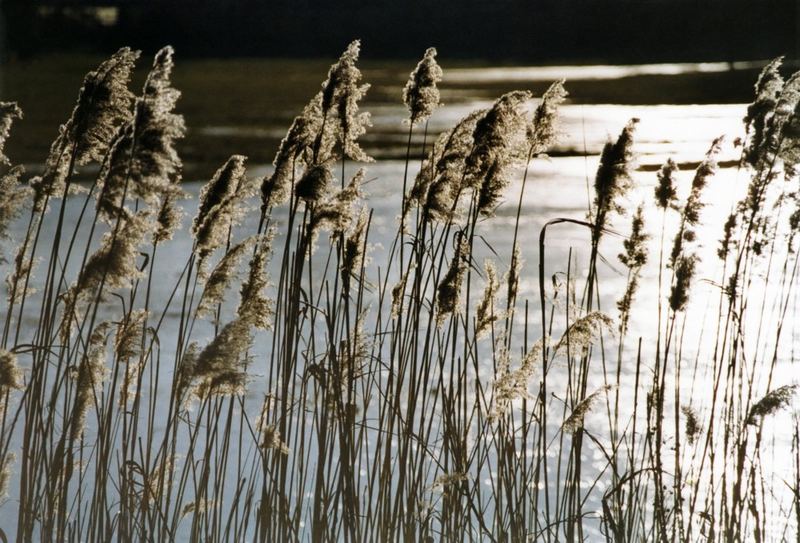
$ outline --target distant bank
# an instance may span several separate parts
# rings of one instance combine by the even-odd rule
[[[377,58],[416,58],[425,47],[435,44],[446,57],[511,62],[642,62],[704,60],[761,59],[783,54],[796,57],[800,51],[800,14],[796,0],[410,0],[2,0],[4,54],[8,56],[26,56],[49,51],[108,52],[124,43],[149,50],[170,42],[186,56],[227,57],[237,56],[332,57],[353,37],[361,37],[366,56]]]

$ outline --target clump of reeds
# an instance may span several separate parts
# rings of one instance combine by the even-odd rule
[[[782,79],[779,59],[765,67],[746,117],[742,169],[751,179],[747,194],[724,223],[717,280],[702,276],[705,191],[722,145],[716,139],[695,172],[685,200],[678,164],[669,159],[656,174],[655,208],[662,217],[659,259],[650,258],[651,218],[646,204],[636,206],[618,256],[627,277],[617,293],[606,280],[603,255],[614,249],[611,226],[634,188],[635,118],[602,150],[587,219],[554,217],[539,231],[539,323],[535,321],[523,261],[537,258],[521,240],[536,234],[521,220],[529,163],[547,153],[557,140],[559,109],[568,97],[562,80],[551,84],[534,108],[530,91],[511,91],[437,135],[413,171],[412,135],[437,113],[444,74],[431,47],[411,73],[401,97],[408,111],[408,141],[394,246],[370,263],[372,217],[362,169],[349,178],[346,161],[369,162],[359,140],[371,123],[361,108],[368,86],[358,65],[361,44],[354,40],[330,68],[321,88],[292,122],[269,171],[258,181],[248,175],[245,156],[233,154],[201,189],[185,254],[171,240],[180,225],[182,165],[177,149],[185,130],[172,81],[173,50],[159,50],[138,97],[127,88],[139,53],[124,48],[87,75],[71,116],[62,127],[38,176],[30,179],[3,152],[11,125],[23,116],[15,103],[0,103],[0,236],[13,232],[27,205],[32,213],[11,270],[0,362],[0,494],[8,493],[18,540],[407,540],[578,541],[601,533],[614,541],[764,540],[774,525],[796,532],[784,513],[800,505],[768,466],[767,447],[782,451],[765,419],[790,405],[797,386],[778,383],[790,348],[791,303],[796,299],[796,253],[782,251],[777,239],[793,241],[797,223],[795,176],[798,153],[800,77]],[[522,175],[512,243],[479,271],[475,261],[516,171]],[[545,230],[566,223],[590,230],[588,258],[577,246],[563,266],[547,259]],[[720,291],[712,327],[694,315],[691,295],[700,278]],[[637,294],[657,265],[657,319],[648,320]],[[89,190],[76,197],[76,167],[91,163]],[[70,224],[65,199],[82,197],[84,214]],[[56,227],[51,248],[40,244],[39,228],[50,219]],[[618,300],[619,320],[602,312],[608,299]],[[709,348],[688,339],[688,331],[711,337]],[[675,212],[679,225],[668,231],[666,215]],[[40,258],[44,263],[41,282],[32,276]],[[258,226],[242,219],[255,210]],[[541,340],[528,341],[538,323]],[[779,170],[788,183],[776,187]]]

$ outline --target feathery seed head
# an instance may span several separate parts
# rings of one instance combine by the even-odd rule
[[[345,240],[341,269],[344,292],[349,292],[350,287],[351,277],[359,274],[364,261],[366,234],[366,229],[369,216],[363,208],[359,214],[357,223]]]
[[[186,197],[186,193],[180,188],[181,177],[179,173],[176,173],[171,180],[170,184],[165,190],[161,202],[156,219],[157,227],[153,235],[153,243],[160,243],[166,241],[171,240],[175,232],[180,225],[184,215],[182,208],[176,205],[178,200]]]
[[[767,126],[765,131],[763,147],[765,151],[762,160],[766,159],[771,161],[772,157],[780,158],[783,162],[783,170],[790,178],[796,174],[796,167],[800,160],[800,72],[797,72],[788,80],[781,91],[772,115],[768,120]]]
[[[718,256],[721,260],[725,260],[729,253],[733,237],[733,232],[737,224],[738,215],[735,213],[731,213],[728,217],[724,225],[723,232],[723,238],[720,242],[720,247],[717,252]]]
[[[281,204],[288,199],[295,173],[295,163],[299,155],[312,145],[313,137],[310,133],[309,127],[315,124],[314,119],[310,119],[304,115],[295,117],[286,135],[281,142],[273,162],[274,170],[271,174],[263,178],[261,188],[262,211],[266,211],[269,206]]]
[[[538,340],[526,354],[517,369],[511,370],[509,366],[507,350],[503,349],[497,369],[497,373],[493,385],[493,406],[487,418],[494,423],[510,411],[513,401],[520,399],[527,399],[531,397],[529,391],[530,381],[536,371],[537,365],[541,362],[543,349],[548,343],[548,338]]]
[[[24,284],[28,276],[32,271],[34,261],[33,257],[28,255],[28,250],[23,243],[18,249],[14,259],[13,271],[8,274],[5,281],[8,294],[8,300],[9,306],[13,306],[23,297],[33,293],[36,291],[31,285],[26,288]]]
[[[391,315],[396,318],[402,311],[406,286],[410,274],[415,267],[413,262],[392,289],[392,296]]]
[[[784,81],[780,73],[780,67],[784,57],[778,57],[765,66],[760,74],[755,86],[755,97],[753,102],[748,106],[746,115],[743,120],[748,134],[748,140],[744,150],[744,161],[756,167],[763,154],[765,135],[768,118],[776,107],[778,98],[784,85]]]
[[[230,249],[217,264],[208,276],[206,283],[197,308],[197,315],[203,317],[208,315],[214,311],[215,307],[223,301],[225,292],[232,282],[236,275],[238,264],[243,256],[253,244],[256,240],[256,236],[252,236],[247,238]]]
[[[699,259],[696,255],[679,255],[674,266],[675,278],[675,282],[672,287],[669,299],[670,307],[673,311],[680,311],[684,310],[688,301],[691,283],[694,276],[696,265]]]
[[[73,183],[67,188],[66,179],[68,179],[71,153],[66,150],[70,145],[67,135],[67,127],[63,124],[59,129],[59,134],[51,145],[49,154],[45,161],[44,170],[41,176],[35,176],[28,181],[33,193],[33,210],[38,213],[45,210],[47,199],[65,196],[65,191],[76,192],[80,190]]]
[[[339,121],[339,129],[338,138],[342,146],[344,156],[353,160],[363,162],[371,162],[375,161],[359,145],[358,140],[366,131],[368,127],[372,126],[370,112],[359,112],[358,102],[362,99],[369,87],[367,84],[360,86],[353,86],[351,89],[339,103],[338,111]]]
[[[436,477],[432,487],[435,489],[440,489],[444,492],[448,487],[460,485],[463,482],[468,480],[467,474],[460,472],[453,472],[449,473],[444,473]]]
[[[321,105],[323,114],[327,114],[335,104],[337,100],[341,99],[341,95],[347,92],[349,86],[357,83],[361,76],[360,72],[356,66],[360,52],[360,40],[354,40],[348,46],[342,54],[337,62],[332,65],[329,70],[327,79],[322,83],[322,98]]]
[[[139,309],[131,312],[126,320],[117,325],[114,348],[117,359],[126,363],[140,354],[142,337],[144,333],[144,327],[148,314],[147,310]]]
[[[623,243],[625,252],[618,255],[619,261],[629,269],[629,277],[624,296],[616,303],[621,315],[620,324],[620,330],[624,331],[627,327],[631,306],[638,287],[641,268],[646,264],[648,253],[646,244],[649,236],[644,230],[643,206],[641,203],[635,212],[632,223],[630,236]]]
[[[561,79],[553,83],[542,96],[540,103],[535,110],[527,129],[527,135],[528,143],[534,155],[545,152],[553,145],[557,136],[557,129],[558,109],[568,95],[563,86],[565,80]]]
[[[185,136],[185,126],[183,117],[173,112],[181,92],[172,88],[170,78],[173,67],[172,48],[166,47],[157,53],[151,70],[146,80],[142,95],[136,102],[135,113],[132,120],[122,128],[113,141],[108,159],[104,163],[101,173],[102,188],[98,196],[97,208],[110,220],[115,220],[119,213],[124,213],[124,197],[131,196],[139,198],[148,203],[159,203],[169,196],[180,176],[182,164],[175,148],[175,141]]]
[[[692,225],[696,225],[699,221],[699,214],[704,205],[701,200],[701,195],[710,177],[716,173],[717,167],[716,158],[720,151],[723,138],[721,135],[713,141],[703,160],[698,167],[692,182],[691,191],[684,209],[684,219],[687,224]]]
[[[333,174],[327,164],[320,164],[309,167],[297,183],[295,187],[295,192],[298,197],[303,199],[308,203],[316,202],[322,199],[326,195],[333,180]]]
[[[170,46],[166,46],[159,50],[156,54],[154,58],[153,66],[145,82],[143,93],[144,100],[152,102],[152,109],[163,114],[168,114],[173,110],[180,96],[180,92],[171,87],[171,77],[174,66],[174,49]]]
[[[138,381],[141,367],[138,358],[141,353],[142,342],[145,330],[145,325],[148,314],[146,310],[140,309],[131,312],[127,319],[123,322],[118,324],[115,338],[114,349],[118,361],[126,364],[119,394],[120,406],[126,406],[129,400],[135,393],[135,386]]]
[[[201,515],[212,510],[217,506],[217,502],[214,500],[208,500],[204,498],[201,498],[196,501],[186,503],[181,510],[181,518],[191,514]],[[156,497],[156,491],[151,494]]]
[[[321,116],[324,121],[330,114],[336,113],[338,120],[336,139],[341,143],[345,156],[357,161],[371,161],[358,144],[357,140],[366,131],[366,127],[370,125],[369,113],[359,113],[358,104],[369,88],[368,84],[361,85],[362,74],[356,65],[360,51],[360,40],[351,42],[338,61],[331,66],[319,97]],[[320,158],[319,151],[326,136],[320,129],[315,144],[317,148],[317,154],[316,158]]]
[[[773,390],[769,392],[750,408],[745,422],[749,425],[757,425],[763,418],[789,406],[798,386],[799,385],[785,385]]]
[[[20,185],[20,178],[24,171],[23,166],[16,166],[0,177],[0,239],[4,239],[8,237],[7,231],[10,224],[20,216],[25,202],[30,193],[30,189]],[[0,255],[0,262],[5,261]]]
[[[646,244],[650,236],[644,231],[644,215],[643,206],[641,203],[637,208],[632,220],[631,231],[630,235],[623,243],[625,251],[618,256],[620,262],[629,268],[640,268],[646,263],[648,254]]]
[[[132,188],[135,195],[149,202],[161,195],[180,171],[182,164],[174,146],[176,140],[184,137],[186,128],[183,117],[173,112],[181,93],[171,86],[171,76],[174,65],[172,47],[165,47],[157,53],[151,70],[145,82],[142,98],[138,100],[134,122],[136,135],[135,152],[131,164]]]
[[[612,318],[602,312],[594,311],[574,321],[566,330],[556,345],[553,352],[556,354],[569,348],[571,354],[580,353],[587,349],[599,337],[604,329],[613,330],[614,322]]]
[[[490,329],[492,325],[500,316],[494,309],[494,301],[499,285],[496,270],[494,264],[491,260],[486,260],[485,264],[486,280],[486,285],[483,296],[478,306],[476,316],[476,327],[475,336],[479,337],[483,335]]]
[[[65,126],[67,140],[75,145],[75,160],[77,164],[84,164],[90,161],[101,162],[118,128],[129,121],[131,117],[131,106],[135,97],[127,87],[136,61],[141,53],[127,48],[121,49],[97,68],[86,75],[77,102],[70,119]]]
[[[206,219],[212,208],[219,206],[222,202],[236,193],[237,188],[246,172],[245,167],[246,157],[239,155],[233,155],[217,170],[212,178],[201,190],[199,197],[199,204],[198,213],[194,220],[193,227],[193,232],[197,231]]]
[[[603,149],[594,184],[595,190],[595,196],[594,205],[596,214],[594,236],[596,241],[600,237],[602,230],[606,225],[609,212],[623,213],[625,211],[616,200],[625,195],[629,189],[631,184],[630,171],[633,159],[633,137],[636,125],[640,120],[634,117],[626,125],[615,142],[608,141]]]
[[[278,453],[284,455],[288,455],[290,452],[288,445],[283,441],[279,429],[274,425],[265,425],[262,433],[261,448],[265,450],[273,450]]]
[[[522,149],[526,134],[526,121],[523,107],[532,95],[526,91],[515,91],[506,94],[499,98],[483,117],[477,120],[473,134],[473,146],[465,161],[466,169],[465,185],[479,188],[479,197],[478,206],[481,213],[488,216],[492,213],[508,183],[507,175],[510,168],[522,163]]]
[[[184,394],[188,392],[192,384],[195,384],[194,394],[201,398],[210,395],[227,395],[240,393],[246,381],[242,359],[252,342],[252,335],[249,323],[238,317],[223,327],[210,343],[201,352],[196,345],[187,350],[181,363],[178,391],[181,398],[185,399]]]
[[[426,120],[440,104],[440,95],[437,85],[442,79],[444,73],[435,60],[437,53],[436,48],[428,48],[423,57],[411,73],[408,81],[403,90],[403,100],[409,111],[411,124]]]
[[[694,444],[702,430],[702,424],[695,409],[688,405],[681,406],[681,411],[686,419],[685,424],[685,433],[687,441],[690,445]]]
[[[106,347],[111,323],[103,322],[96,326],[90,335],[86,351],[82,357],[77,370],[77,377],[76,390],[73,411],[73,417],[71,421],[69,442],[74,443],[83,433],[87,413],[94,400],[94,396],[98,391],[98,387],[102,385],[107,373],[106,362]]]
[[[675,205],[677,201],[677,194],[676,185],[674,177],[678,173],[679,169],[677,165],[672,158],[669,158],[666,163],[662,166],[657,175],[658,180],[658,184],[654,190],[656,202],[658,207],[664,210]]]
[[[523,262],[521,255],[520,249],[518,244],[515,244],[512,253],[511,263],[506,277],[507,289],[507,299],[509,304],[512,304],[517,297]]]
[[[360,189],[365,175],[365,171],[362,167],[346,186],[329,199],[315,206],[308,225],[309,231],[314,237],[321,227],[328,227],[332,234],[343,234],[349,227],[353,218],[352,207],[362,196]]]
[[[119,139],[119,132],[130,122],[132,115],[131,106],[135,98],[127,87],[135,62],[141,53],[123,48],[86,75],[75,106],[69,120],[59,128],[59,135],[51,146],[42,176],[30,181],[34,192],[34,210],[41,211],[47,197],[63,195],[72,160],[79,165],[94,161],[101,162],[115,139]]]
[[[424,164],[412,193],[418,195],[419,201],[423,206],[425,216],[437,220],[449,220],[457,202],[457,198],[464,193],[466,176],[466,161],[473,147],[473,135],[478,121],[485,116],[488,110],[475,110],[465,117],[450,131],[442,134],[430,154],[428,162]]]
[[[75,284],[70,289],[70,293],[79,297],[89,294],[104,281],[106,288],[118,288],[126,286],[128,281],[141,276],[141,272],[137,269],[136,261],[139,256],[139,247],[152,226],[148,211],[142,211],[123,220],[118,232],[108,232],[104,235],[98,250],[90,256],[86,264],[82,269]]]
[[[447,317],[455,311],[459,302],[462,283],[468,265],[470,260],[470,250],[468,242],[463,235],[459,235],[456,244],[456,251],[451,261],[448,271],[437,287],[437,324],[441,325]]]
[[[6,388],[21,389],[23,385],[22,372],[19,368],[16,355],[8,350],[0,349],[0,388]]]
[[[439,135],[423,160],[420,169],[415,178],[414,184],[406,197],[404,204],[404,209],[408,209],[412,202],[423,206],[427,197],[428,190],[436,175],[436,165],[437,157],[441,157],[450,135],[450,131],[445,131]]]
[[[23,115],[22,111],[19,107],[16,102],[0,102],[0,164],[10,165],[11,161],[4,153],[5,144],[9,137],[11,128],[14,120],[18,119],[22,119]]]
[[[64,311],[60,329],[62,341],[66,342],[72,330],[77,305],[80,300],[89,298],[102,283],[104,289],[113,289],[127,286],[128,282],[143,275],[136,264],[139,253],[139,247],[152,227],[148,211],[142,211],[123,220],[118,232],[107,232],[103,237],[99,247],[89,258],[81,270],[75,283],[62,295],[64,302]]]
[[[242,212],[241,203],[252,194],[254,187],[252,181],[246,177],[245,163],[246,157],[239,155],[233,155],[216,173],[212,179],[201,191],[198,213],[194,220],[192,231],[196,241],[196,246],[201,266],[209,255],[223,244],[231,227],[240,219]]]
[[[562,426],[563,431],[569,433],[574,433],[583,428],[585,418],[598,403],[602,396],[612,389],[613,385],[604,385],[585,398],[576,405],[569,416],[564,422]]]
[[[2,467],[0,470],[0,497],[6,497],[8,494],[8,487],[12,474],[11,467],[16,460],[16,455],[12,452],[7,452],[2,463]]]
[[[246,374],[243,370],[235,369],[237,370],[222,371],[213,375],[198,383],[195,387],[193,392],[197,398],[202,399],[212,396],[227,396],[240,395],[245,393],[248,378]]]
[[[238,317],[251,326],[257,329],[266,330],[271,327],[273,315],[272,301],[266,297],[264,291],[268,283],[267,272],[266,268],[271,251],[271,245],[275,234],[275,230],[271,230],[256,240],[256,250],[250,261],[247,281],[242,285],[241,294],[241,300],[238,312]]]

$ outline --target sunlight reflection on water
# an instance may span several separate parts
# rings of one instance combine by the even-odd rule
[[[698,63],[674,63],[627,65],[578,65],[522,67],[452,69],[447,72],[448,80],[467,83],[476,82],[501,81],[525,82],[542,81],[550,81],[561,78],[590,80],[603,79],[616,79],[639,75],[679,75],[693,73],[706,73],[723,72],[732,68],[737,69],[757,68],[763,65],[763,61],[726,63],[722,62]]]

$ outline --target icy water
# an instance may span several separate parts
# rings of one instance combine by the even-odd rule
[[[490,105],[493,98],[510,89],[533,89],[536,96],[555,78],[564,77],[572,98],[561,110],[561,139],[548,158],[537,158],[530,164],[520,226],[524,269],[519,297],[538,307],[538,235],[545,222],[558,217],[585,219],[591,199],[590,190],[601,147],[610,138],[615,138],[629,119],[639,118],[635,147],[637,153],[636,188],[629,197],[628,208],[644,203],[651,240],[651,262],[645,269],[628,336],[629,348],[639,336],[654,337],[656,308],[657,248],[662,216],[654,210],[652,194],[658,167],[670,156],[681,166],[681,197],[686,197],[694,169],[715,137],[725,135],[720,171],[709,183],[699,240],[704,255],[687,314],[692,316],[684,331],[684,360],[697,360],[697,372],[687,381],[686,397],[694,395],[697,404],[703,406],[703,382],[710,378],[707,360],[711,347],[702,335],[712,333],[720,290],[713,285],[720,275],[719,261],[714,257],[725,217],[745,190],[748,176],[733,166],[739,154],[732,142],[744,133],[741,120],[755,75],[752,65],[700,64],[687,65],[503,67],[455,66],[451,71],[444,62],[443,105],[431,118],[424,136],[421,128],[415,132],[411,177],[419,168],[419,152],[439,133],[473,110]],[[190,131],[181,149],[187,167],[186,188],[193,198],[186,201],[184,227],[157,264],[154,300],[167,300],[178,279],[192,244],[187,230],[202,182],[233,152],[249,155],[249,175],[260,176],[268,171],[276,145],[291,120],[325,77],[326,63],[287,61],[196,61],[179,64],[174,84],[185,93],[180,105]],[[366,66],[365,80],[374,84],[362,109],[372,112],[373,127],[364,138],[364,148],[378,160],[367,166],[367,200],[374,211],[370,236],[373,268],[384,261],[396,230],[404,168],[406,113],[400,101],[400,89],[413,63]],[[31,110],[29,127],[21,128],[21,142],[9,144],[8,155],[22,159],[34,172],[60,119],[68,114],[71,96],[48,96],[45,80],[33,85],[23,71],[12,67],[4,78],[3,99],[20,99],[23,108],[35,108],[37,98],[44,101],[43,111]],[[496,258],[501,274],[508,265],[517,200],[523,172],[508,187],[506,202],[492,219],[482,222],[479,229],[487,243],[478,243],[475,259]],[[572,226],[556,226],[548,232],[546,277],[566,270],[570,250],[580,278],[585,277],[589,248],[587,230]],[[609,236],[601,249],[601,308],[616,317],[615,301],[623,294],[626,278],[615,256],[621,251],[621,237]],[[265,374],[266,345],[257,345],[248,402],[255,411],[264,391],[258,377]],[[620,393],[623,406],[633,404],[633,353],[628,351]],[[75,59],[60,65],[61,75],[77,91],[85,62]],[[10,496],[0,511],[0,524],[9,536],[14,537],[14,480]],[[173,345],[180,309],[174,304],[161,329],[163,345]],[[83,199],[71,198],[67,207],[68,223],[76,221]],[[792,467],[788,455],[779,455],[771,465],[778,475]],[[246,217],[240,231],[248,234],[256,231],[257,211]],[[554,391],[564,387],[565,372],[554,371],[550,379]],[[611,227],[623,234],[629,229],[625,219],[616,219]],[[604,424],[602,412],[589,417],[587,426]],[[199,326],[195,339],[204,340],[212,331]],[[789,372],[783,371],[773,386],[790,382]],[[284,225],[285,211],[275,211],[278,230]],[[653,344],[643,344],[643,358],[652,358]],[[790,361],[781,353],[778,367],[787,368]],[[589,499],[586,510],[599,509],[599,502]],[[788,437],[774,449],[788,451]],[[19,224],[11,234],[18,238],[25,225]],[[246,91],[239,87],[250,76],[251,84]],[[586,458],[604,466],[605,458]],[[667,232],[674,232],[675,224],[667,221]],[[480,378],[491,381],[490,368]],[[4,250],[7,255],[14,245],[6,242]],[[348,164],[348,176],[359,166]]]

